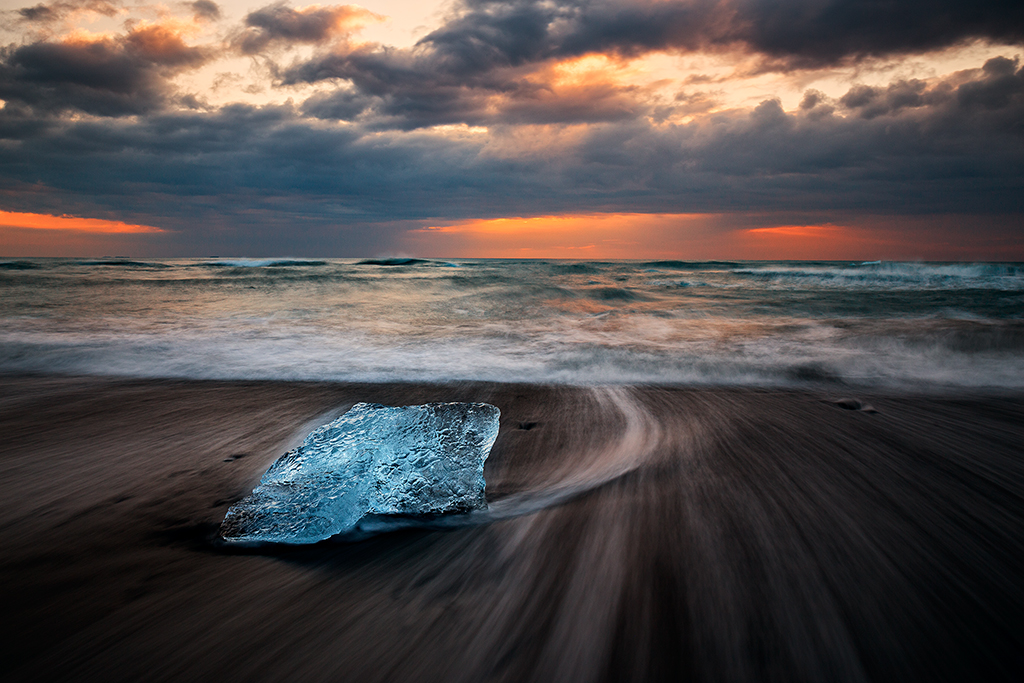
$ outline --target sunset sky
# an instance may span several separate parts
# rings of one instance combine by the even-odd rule
[[[191,256],[224,255],[630,258],[754,258],[1024,260],[1024,3],[1018,1],[872,0],[367,0],[361,5],[309,5],[241,0],[150,3],[113,0],[57,0],[36,4],[0,2],[0,256],[93,255]]]

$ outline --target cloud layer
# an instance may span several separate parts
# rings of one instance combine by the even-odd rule
[[[700,213],[771,217],[827,222],[837,216],[890,216],[897,231],[900,216],[946,213],[997,218],[1001,237],[1024,212],[1024,70],[1015,56],[1024,37],[1024,8],[1012,2],[863,3],[844,0],[642,2],[466,0],[437,28],[407,49],[358,41],[358,27],[380,18],[369,7],[267,5],[232,20],[211,0],[182,4],[181,16],[129,17],[120,29],[100,35],[48,28],[82,11],[112,18],[126,9],[117,3],[70,0],[17,9],[5,19],[24,36],[0,53],[0,209],[84,215],[172,229],[178,237],[173,249],[283,250],[304,240],[334,253],[378,253],[400,243],[403,231],[427,221],[572,213]],[[1008,46],[1004,55],[935,77],[892,76],[886,82],[853,83],[840,95],[807,89],[799,106],[787,110],[768,93],[756,107],[715,107],[714,95],[683,84],[666,100],[664,83],[615,78],[613,72],[646,55],[732,54],[750,69],[797,77],[843,64],[897,65],[904,57],[973,42]],[[228,59],[250,59],[271,89],[291,95],[286,103],[213,105],[181,84]],[[580,71],[579,60],[593,58],[608,66]]]

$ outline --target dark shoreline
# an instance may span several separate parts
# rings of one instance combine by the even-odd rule
[[[976,390],[924,395],[861,391],[841,386],[809,390],[645,386],[613,389],[487,383],[393,384],[0,376],[0,466],[6,493],[0,501],[0,590],[6,614],[1,635],[4,669],[16,680],[339,680],[354,681],[609,680],[1013,680],[1024,660],[1024,393]],[[579,487],[555,507],[482,526],[442,532],[409,530],[350,544],[320,544],[311,548],[230,550],[213,542],[227,505],[248,493],[264,468],[318,422],[362,400],[396,404],[452,400],[490,401],[502,409],[502,427],[486,471],[491,501],[562,485]],[[830,401],[846,396],[870,403],[879,413],[843,409]]]

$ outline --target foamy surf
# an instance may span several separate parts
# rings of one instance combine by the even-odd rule
[[[1024,274],[1021,264],[845,262],[605,262],[446,260],[399,258],[359,260],[223,259],[129,260],[22,259],[0,262],[0,371],[186,378],[444,382],[458,380],[549,382],[578,385],[671,384],[745,386],[843,385],[898,388],[1018,388],[1024,386]]]

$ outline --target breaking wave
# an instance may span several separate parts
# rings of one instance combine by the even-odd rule
[[[392,259],[352,260],[252,259],[182,259],[150,262],[123,260],[22,259],[0,263],[0,372],[50,372],[158,377],[245,378],[357,381],[429,381],[478,380],[596,384],[658,383],[786,386],[812,384],[906,387],[1024,387],[1024,268],[1019,264],[983,264],[775,262],[588,262]]]
[[[838,267],[834,264],[806,265],[765,265],[749,268],[737,268],[732,271],[736,274],[775,284],[790,284],[803,280],[811,280],[819,286],[832,287],[866,288],[881,287],[907,289],[925,288],[930,289],[960,289],[969,288],[1019,290],[1024,289],[1024,266],[1016,264],[976,263],[967,264],[899,263],[875,261]]]

